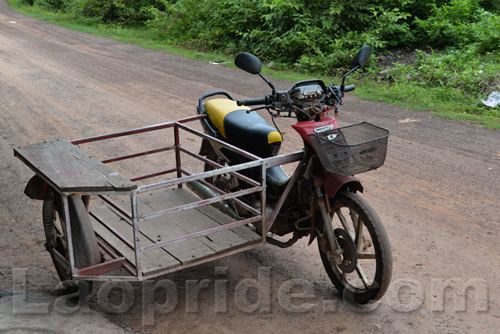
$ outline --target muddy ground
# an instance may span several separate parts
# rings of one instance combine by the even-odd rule
[[[307,246],[306,240],[302,240],[291,248],[281,249],[268,245],[160,278],[170,280],[176,287],[177,303],[164,314],[154,310],[151,305],[165,302],[165,295],[143,300],[144,284],[133,284],[128,298],[132,303],[121,312],[113,313],[108,303],[120,304],[122,291],[115,288],[103,300],[102,284],[97,284],[90,298],[90,306],[129,332],[168,333],[216,332],[221,333],[285,332],[326,333],[498,333],[500,329],[500,276],[498,244],[500,212],[500,132],[435,117],[429,114],[347,97],[338,119],[342,126],[365,120],[392,130],[387,160],[383,168],[359,176],[365,187],[364,195],[382,218],[392,244],[393,258],[393,283],[384,299],[370,308],[361,310],[343,304],[322,267],[316,245]],[[0,1],[0,250],[0,291],[13,290],[13,268],[27,268],[28,291],[53,293],[58,280],[44,244],[40,204],[25,197],[22,190],[33,173],[13,156],[13,148],[56,138],[74,139],[164,122],[194,114],[198,96],[212,90],[228,90],[238,98],[260,97],[269,90],[262,81],[239,70],[144,49],[104,38],[73,31],[25,17],[9,9],[4,1]],[[296,298],[290,306],[279,298],[279,289],[291,279],[306,279],[313,288],[307,298]],[[250,309],[235,302],[235,287],[244,279],[259,280],[267,287],[257,300],[257,291],[251,289],[248,299]],[[300,139],[289,126],[291,120],[280,120],[278,124],[285,133],[284,152],[301,149]],[[110,154],[135,148],[140,142],[132,137],[103,152]],[[215,296],[216,283],[227,291],[227,299],[219,300]],[[192,289],[201,284],[207,284],[196,297]],[[287,88],[291,83],[274,81],[279,89]],[[298,305],[306,306],[308,311],[293,312]]]

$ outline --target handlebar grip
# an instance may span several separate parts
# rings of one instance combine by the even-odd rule
[[[262,105],[266,104],[266,99],[264,98],[257,98],[255,99],[238,100],[236,105],[241,106],[247,106],[258,105]]]
[[[345,92],[350,92],[355,90],[355,85],[347,85],[349,86],[345,86],[344,91]]]

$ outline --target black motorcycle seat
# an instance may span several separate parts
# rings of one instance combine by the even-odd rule
[[[211,122],[218,130],[228,143],[244,149],[252,153],[256,151],[260,151],[259,147],[262,148],[275,143],[279,145],[282,141],[281,134],[263,118],[255,112],[247,113],[249,107],[239,107],[236,102],[228,99],[213,99],[205,102],[205,109]]]
[[[251,108],[238,106],[235,101],[227,99],[213,99],[206,102],[204,106],[210,121],[217,129],[225,140],[229,143],[244,150],[260,157],[265,158],[277,155],[282,141],[282,137],[280,133],[264,119],[258,114],[254,112],[246,113]],[[267,183],[272,193],[281,193],[288,182],[289,178],[283,170],[281,166],[276,166],[267,169]],[[224,153],[228,156],[230,156],[232,161],[242,163],[242,157],[223,149]]]

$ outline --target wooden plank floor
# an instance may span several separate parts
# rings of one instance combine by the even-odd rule
[[[142,269],[145,276],[198,261],[261,241],[261,236],[245,226],[240,226],[231,229],[218,232],[181,242],[158,249],[142,253]],[[196,209],[192,209],[168,215],[145,221],[139,223],[141,235],[140,239],[141,247],[150,245],[156,242],[169,240],[175,238],[233,222],[233,219],[210,206],[204,206]],[[150,214],[162,210],[194,202],[200,199],[189,190],[176,188],[147,194],[137,196],[139,215]],[[113,209],[107,206],[102,206],[91,211],[115,228],[132,242],[133,238],[132,225]],[[133,264],[135,265],[134,252],[115,236],[92,218],[95,231]],[[122,201],[123,207],[129,207],[129,202]]]
[[[142,254],[142,268],[144,275],[153,274],[161,270],[170,269],[180,266],[180,262],[174,257],[162,249],[157,249]],[[133,226],[116,212],[107,206],[102,206],[94,209],[90,210],[101,219],[109,224],[117,230],[133,244]],[[131,249],[93,218],[91,219],[95,232],[106,241],[131,263],[135,265],[135,254],[133,249]],[[141,238],[141,246],[149,246],[154,242],[142,233]],[[162,264],[158,263],[160,258]]]

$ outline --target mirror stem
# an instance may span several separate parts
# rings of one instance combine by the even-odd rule
[[[269,85],[272,90],[272,91],[273,96],[276,92],[274,85],[263,76],[261,75],[263,74],[259,73],[257,74]]]
[[[360,65],[357,65],[343,76],[341,86],[340,88],[342,97],[345,89],[345,81],[346,77],[350,75],[353,72],[360,68]]]

